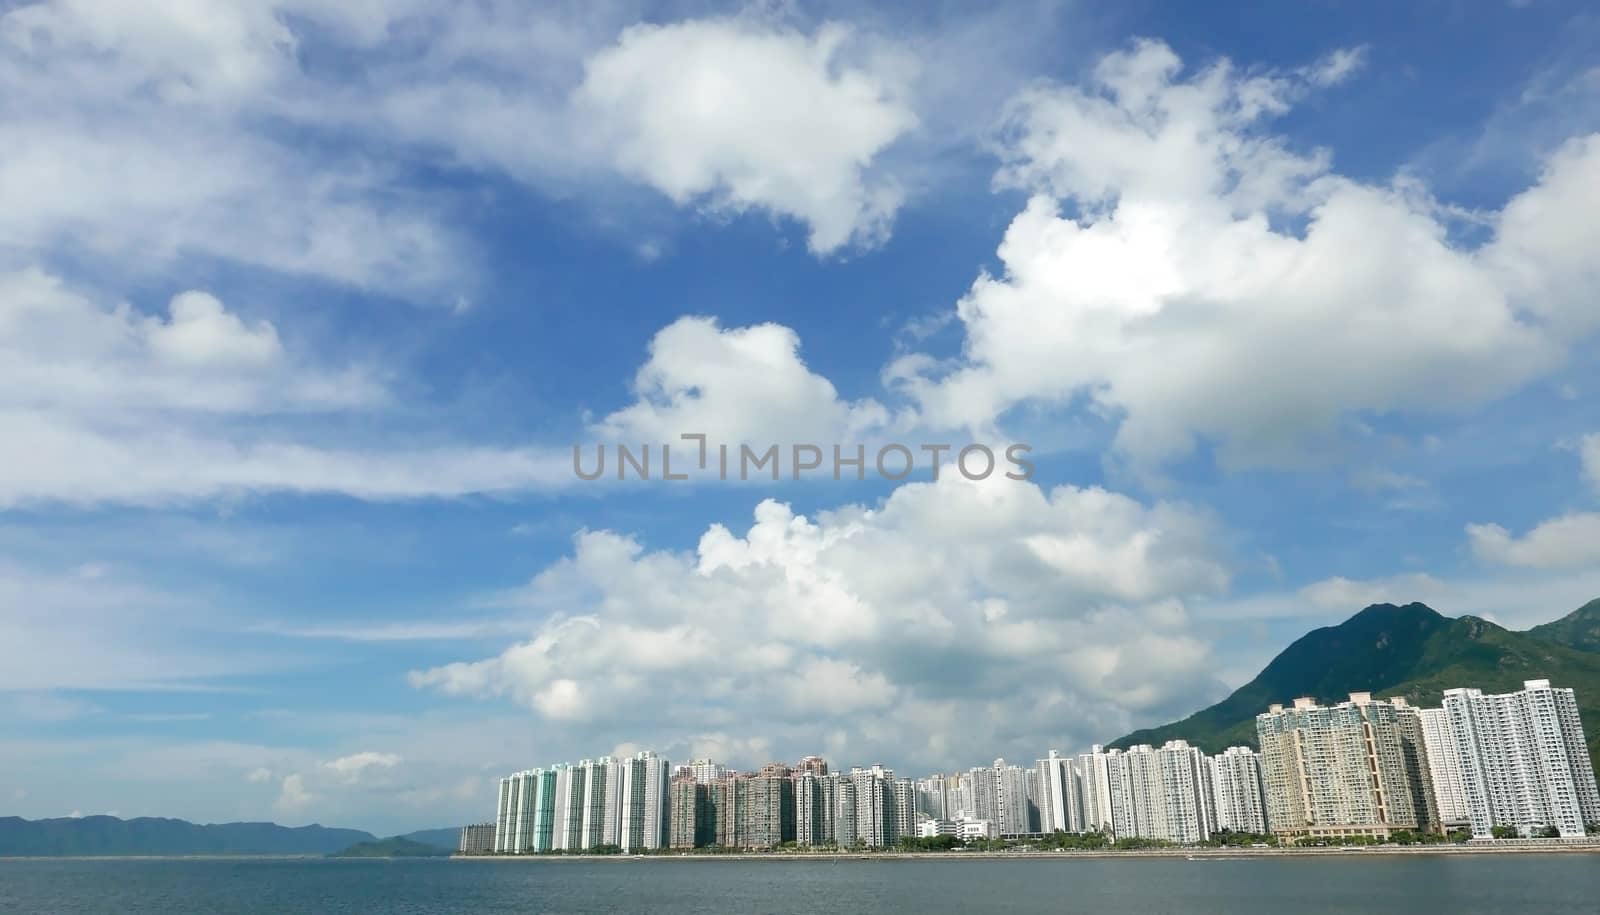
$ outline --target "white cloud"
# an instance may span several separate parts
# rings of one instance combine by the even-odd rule
[[[712,318],[684,317],[658,332],[650,343],[649,356],[632,383],[636,402],[603,418],[594,429],[604,437],[628,443],[678,443],[680,434],[706,434],[712,447],[719,443],[853,442],[888,422],[888,412],[874,400],[844,401],[828,379],[811,371],[800,356],[800,340],[792,329],[774,323],[723,329]],[[684,442],[685,450],[694,450],[695,442]]]
[[[338,758],[324,763],[324,767],[350,783],[359,781],[365,772],[372,769],[391,769],[403,762],[397,754],[372,751],[364,751]]]
[[[1446,583],[1425,573],[1411,573],[1384,578],[1355,580],[1341,576],[1325,579],[1301,588],[1298,594],[1320,609],[1350,614],[1371,604],[1386,603],[1401,605],[1413,602],[1429,602],[1448,592]]]
[[[264,125],[289,114],[283,104],[294,98],[329,98],[332,93],[309,91],[295,55],[298,39],[288,24],[291,12],[301,28],[341,21],[339,15],[302,2],[230,4],[158,3],[112,12],[100,4],[63,0],[25,6],[0,14],[0,75],[8,89],[0,120],[11,140],[0,149],[0,193],[9,203],[0,214],[0,245],[43,251],[63,247],[114,260],[124,271],[151,272],[194,254],[241,262],[444,304],[463,278],[471,257],[435,212],[437,204],[407,197],[388,170],[368,160],[281,141]]]
[[[869,53],[861,60],[848,56],[850,32],[832,24],[808,35],[744,18],[632,26],[614,44],[589,58],[576,97],[579,113],[620,171],[658,189],[679,204],[702,203],[716,210],[759,209],[806,223],[811,251],[824,255],[851,244],[872,245],[886,237],[903,195],[895,183],[872,169],[874,159],[918,122],[904,98],[902,65],[896,57]]]
[[[247,781],[254,784],[260,784],[272,781],[273,777],[272,769],[264,767],[259,767],[249,772],[246,777]]]
[[[190,290],[173,297],[162,315],[145,315],[126,303],[105,304],[49,275],[33,269],[0,274],[0,466],[0,507],[39,502],[159,504],[262,491],[339,492],[363,498],[392,499],[517,490],[569,482],[571,457],[553,450],[481,447],[445,443],[392,449],[304,431],[300,421],[309,415],[384,410],[391,399],[378,369],[358,366],[332,369],[289,349],[272,322],[244,318],[204,291]]]
[[[119,414],[130,409],[260,413],[331,409],[378,404],[388,395],[372,372],[359,369],[326,372],[288,357],[274,324],[264,320],[246,321],[205,290],[185,291],[171,298],[164,315],[144,315],[125,303],[100,304],[90,296],[35,268],[0,275],[0,407]]]
[[[1544,521],[1519,538],[1498,524],[1469,524],[1466,529],[1474,553],[1481,559],[1499,564],[1543,569],[1580,568],[1600,564],[1600,513],[1573,513]]]
[[[303,776],[299,774],[289,774],[282,779],[280,794],[275,805],[280,812],[291,813],[302,811],[318,798],[306,788]]]
[[[1177,503],[1144,504],[1104,490],[1063,487],[1048,492],[1020,481],[977,484],[950,477],[900,487],[878,509],[850,506],[809,519],[772,500],[757,506],[754,524],[741,535],[712,524],[692,554],[647,551],[634,540],[606,531],[579,535],[572,555],[538,575],[524,599],[554,612],[530,637],[494,657],[416,671],[412,683],[457,695],[509,695],[547,719],[564,721],[569,743],[586,734],[623,733],[658,748],[687,747],[715,733],[761,735],[789,753],[820,733],[839,733],[851,753],[916,756],[923,743],[939,757],[921,759],[927,766],[963,761],[974,746],[1020,753],[1052,734],[1087,743],[1129,723],[1185,708],[1213,689],[1205,645],[1190,634],[1182,597],[1221,591],[1229,578],[1214,524],[1202,513]],[[640,694],[667,697],[645,710],[631,700]],[[991,705],[1011,711],[991,718]]]
[[[950,367],[913,353],[888,367],[885,377],[915,398],[932,423],[986,429],[1017,404],[1085,404],[1115,424],[1117,452],[1147,466],[1179,457],[1208,441],[1226,466],[1283,465],[1325,454],[1344,424],[1363,414],[1456,411],[1483,404],[1562,363],[1568,345],[1600,321],[1581,293],[1594,285],[1592,236],[1579,227],[1595,207],[1600,138],[1574,140],[1553,156],[1541,181],[1506,204],[1489,243],[1474,250],[1453,241],[1437,206],[1411,181],[1382,188],[1331,172],[1326,152],[1298,153],[1263,127],[1318,81],[1303,74],[1245,74],[1223,62],[1187,76],[1168,47],[1146,42],[1102,60],[1088,88],[1046,87],[1024,92],[1009,109],[999,182],[1035,191],[998,248],[1003,272],[980,277],[956,308],[967,335],[962,359]]]
[[[1329,54],[1305,72],[1306,79],[1313,85],[1319,87],[1330,87],[1346,81],[1365,66],[1367,55],[1367,48],[1365,46],[1339,49]]]
[[[1580,444],[1580,452],[1583,474],[1589,484],[1596,492],[1600,494],[1600,433],[1585,435]]]

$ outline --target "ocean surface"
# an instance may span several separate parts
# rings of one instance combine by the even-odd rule
[[[1600,913],[1600,856],[1510,854],[1490,856],[1391,856],[1321,858],[1161,859],[689,861],[209,860],[0,860],[0,913],[208,913],[496,913],[829,913],[1130,913],[1446,913],[1450,915]]]

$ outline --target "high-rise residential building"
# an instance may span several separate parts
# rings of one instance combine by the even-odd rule
[[[895,777],[893,771],[880,765],[868,767],[853,767],[848,775],[854,789],[854,843],[872,847],[887,847],[898,843],[897,824],[895,810]]]
[[[1410,705],[1404,697],[1393,697],[1387,701],[1395,708],[1400,731],[1402,755],[1411,792],[1411,802],[1416,814],[1419,828],[1426,831],[1442,832],[1441,819],[1437,804],[1426,746],[1425,729],[1420,708]]]
[[[1264,835],[1267,831],[1265,802],[1259,755],[1246,746],[1236,746],[1208,758],[1207,763],[1210,770],[1216,829]]]
[[[1039,771],[1037,767],[1032,767],[1024,770],[1025,774],[1025,789],[1026,805],[1025,814],[1027,823],[1026,828],[1027,832],[1033,834],[1041,832],[1041,815],[1039,805],[1040,798],[1043,792],[1043,786],[1039,776]]]
[[[954,805],[950,800],[951,780],[942,774],[916,780],[916,813],[924,818],[937,820],[954,819]]]
[[[1120,750],[1106,750],[1099,745],[1094,745],[1089,753],[1080,754],[1078,758],[1077,773],[1080,780],[1080,795],[1083,813],[1083,827],[1085,831],[1114,834],[1115,828],[1112,806],[1112,787],[1109,769],[1112,759],[1120,755]]]
[[[592,849],[604,844],[609,845],[618,844],[618,831],[620,823],[620,794],[621,762],[606,755],[597,759],[580,762],[579,766],[585,770],[582,807],[581,848]]]
[[[1425,826],[1426,812],[1416,810],[1399,712],[1394,704],[1373,700],[1369,693],[1358,692],[1336,706],[1321,706],[1310,698],[1297,698],[1290,709],[1277,704],[1256,717],[1269,828],[1285,838],[1345,837],[1358,835],[1387,836],[1399,830],[1416,830]]]
[[[670,807],[669,762],[650,751],[642,751],[623,761],[620,810],[619,844],[624,852],[636,853],[664,848],[669,841]]]
[[[822,846],[837,843],[836,821],[838,814],[838,788],[841,778],[836,775],[821,775],[808,771],[800,771],[795,778],[796,842],[804,846]]]
[[[713,844],[722,848],[736,848],[742,845],[740,830],[743,824],[740,812],[741,806],[746,800],[743,790],[743,783],[747,776],[733,772],[709,784],[713,822]]]
[[[531,822],[530,829],[531,851],[538,853],[548,852],[554,849],[555,817],[558,773],[555,768],[537,768],[536,790],[533,795],[535,802],[531,809]]]
[[[560,764],[552,767],[555,773],[555,780],[553,801],[551,850],[559,851],[575,851],[584,850],[583,837],[584,807],[586,780],[590,762],[586,760],[578,765]]]
[[[1587,823],[1600,823],[1600,796],[1572,689],[1552,687],[1547,679],[1525,681],[1523,690],[1504,694],[1486,694],[1471,688],[1445,690],[1443,704],[1457,745],[1471,828],[1475,837],[1489,837],[1495,827],[1513,827],[1526,836],[1551,827],[1562,837],[1583,837]]]
[[[858,810],[857,782],[853,773],[849,775],[837,774],[828,777],[834,780],[833,798],[835,803],[834,828],[834,842],[841,847],[851,847],[862,841],[858,831]]]
[[[1469,824],[1469,811],[1462,773],[1461,755],[1448,714],[1444,708],[1419,710],[1431,777],[1441,826],[1445,828]]]
[[[691,772],[684,772],[671,780],[669,846],[675,849],[686,849],[710,846],[715,840],[715,813],[712,805],[710,784],[699,782]]]
[[[709,784],[730,774],[729,770],[724,766],[710,759],[697,759],[680,768],[687,768],[695,779],[703,783]]]
[[[1174,739],[1158,749],[1147,745],[1138,745],[1119,753],[1114,751],[1105,754],[1105,770],[1107,775],[1111,813],[1111,831],[1117,838],[1140,837],[1188,844],[1203,841],[1211,835],[1214,822],[1210,773],[1203,753],[1183,741]]]
[[[520,792],[521,786],[520,773],[500,779],[498,788],[495,827],[494,852],[499,853],[514,853],[516,842],[515,838],[517,813],[520,806]]]
[[[738,831],[738,846],[753,848],[771,848],[796,839],[794,782],[791,769],[786,765],[774,763],[763,767],[759,772],[743,780],[738,798],[741,818]]]
[[[795,774],[808,773],[818,776],[825,776],[829,774],[828,762],[822,757],[813,755],[805,757],[798,762],[794,768]]]
[[[916,826],[917,821],[916,808],[916,783],[910,779],[895,779],[893,788],[894,792],[893,801],[894,812],[893,816],[896,841],[905,837],[913,837],[917,835]]]
[[[1055,832],[1075,833],[1084,831],[1083,819],[1078,798],[1078,780],[1072,758],[1060,755],[1056,750],[1050,750],[1047,757],[1036,761],[1036,780],[1038,787],[1038,805],[1040,813],[1039,831],[1047,834]]]
[[[953,792],[948,796],[948,802],[954,805],[953,813],[955,818],[966,817],[970,818],[976,816],[976,792],[973,771],[955,774],[954,779],[955,783]]]
[[[492,823],[466,825],[462,828],[458,848],[458,853],[464,855],[485,855],[495,852],[497,823]]]
[[[968,818],[989,820],[1000,836],[1027,834],[1030,830],[1027,769],[1007,764],[1004,759],[996,759],[990,767],[971,769],[968,774],[971,781],[972,802],[971,807],[960,812]]]

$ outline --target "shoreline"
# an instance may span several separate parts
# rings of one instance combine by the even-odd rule
[[[718,854],[584,855],[451,855],[451,861],[522,862],[557,862],[603,860],[627,862],[661,861],[846,861],[909,860],[1015,860],[1127,859],[1176,858],[1189,860],[1290,857],[1359,857],[1437,855],[1532,854],[1600,854],[1600,843],[1573,843],[1544,846],[1509,845],[1503,846],[1364,846],[1297,848],[1224,848],[1057,851],[909,852],[892,851],[857,853],[780,853],[746,852]]]
[[[161,861],[445,861],[546,863],[603,862],[629,863],[659,861],[864,862],[910,860],[996,860],[1149,859],[1224,860],[1250,858],[1381,857],[1398,856],[1532,854],[1600,854],[1600,842],[1541,845],[1486,845],[1366,846],[1293,848],[1180,848],[1120,850],[977,851],[944,852],[906,851],[818,853],[736,852],[720,854],[581,855],[463,855],[423,857],[339,857],[315,854],[73,855],[0,855],[0,863],[19,861],[70,861],[74,862]]]

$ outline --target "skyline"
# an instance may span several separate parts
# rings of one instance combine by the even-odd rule
[[[1207,752],[1184,737],[1062,754],[1054,748],[1028,766],[1001,759],[962,771],[907,775],[877,763],[832,767],[822,756],[807,756],[795,765],[775,761],[743,773],[706,758],[675,764],[651,751],[532,766],[501,778],[485,854],[648,854],[700,849],[719,851],[863,847],[893,850],[910,838],[1035,839],[1053,834],[1098,834],[1123,849],[1129,839],[1195,846],[1221,833],[1266,837],[1292,845],[1362,840],[1415,842],[1426,833],[1448,841],[1531,838],[1591,841],[1600,831],[1600,796],[1574,690],[1534,677],[1515,690],[1486,694],[1478,687],[1446,687],[1439,708],[1414,706],[1402,696],[1378,697],[1364,690],[1325,705],[1310,695],[1272,704],[1254,717],[1259,750],[1239,744]]]
[[[172,1],[129,10],[42,0],[0,11],[0,276],[0,816],[89,814],[355,824],[385,834],[472,820],[518,760],[657,752],[754,766],[807,754],[945,769],[1078,747],[1178,719],[1229,694],[1295,638],[1379,602],[1416,602],[1523,631],[1600,597],[1599,285],[1600,19],[1583,2],[1237,5],[1223,14],[1176,2],[863,5],[837,3],[349,4],[271,0],[207,10]],[[687,433],[715,443],[818,447],[821,472],[782,480],[580,480],[572,449],[679,443]],[[988,445],[993,476],[835,477],[831,446]],[[1004,479],[1013,444],[1029,446],[1030,479]]]

